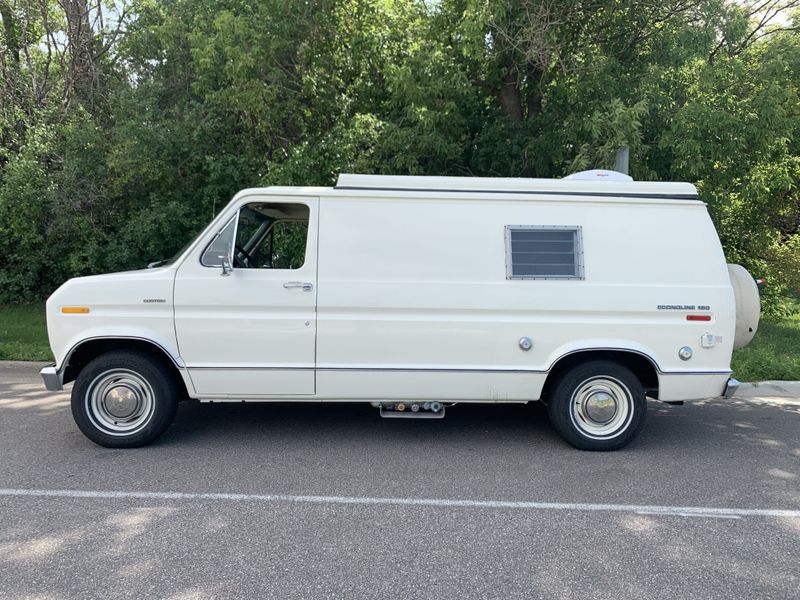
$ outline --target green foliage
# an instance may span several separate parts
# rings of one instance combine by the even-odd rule
[[[0,37],[0,302],[41,299],[70,276],[139,267],[173,254],[241,188],[258,184],[331,185],[339,172],[557,177],[576,169],[611,166],[617,147],[630,147],[632,173],[637,179],[686,180],[696,183],[716,223],[729,261],[742,263],[755,275],[766,277],[765,308],[770,315],[787,312],[786,291],[800,291],[800,83],[800,33],[790,31],[766,33],[747,13],[745,3],[728,0],[646,3],[629,0],[571,0],[560,2],[493,0],[309,0],[302,2],[230,0],[124,0],[128,15],[118,37],[95,27],[84,46],[49,43],[71,36],[64,3],[34,4],[5,0]]]
[[[0,360],[48,361],[53,359],[49,346],[46,325],[45,306],[40,303],[26,305],[0,305]]]
[[[673,177],[695,181],[715,220],[729,261],[743,263],[754,275],[767,277],[766,308],[771,311],[779,309],[777,298],[787,286],[797,291],[797,275],[792,273],[792,266],[797,264],[797,244],[791,240],[797,235],[800,222],[800,197],[797,192],[800,163],[796,141],[800,125],[796,63],[798,47],[792,46],[788,55],[785,39],[778,39],[768,48],[757,48],[742,57],[720,59],[712,64],[697,62],[686,68],[688,98],[676,113],[669,130],[661,144],[671,152]]]
[[[0,288],[7,298],[25,296],[35,290],[41,279],[41,273],[48,254],[44,226],[48,218],[49,198],[52,192],[45,169],[37,158],[35,149],[29,148],[10,159],[3,171],[3,178],[0,184],[0,254],[5,262],[0,273]]]
[[[613,169],[617,150],[628,146],[633,166],[630,173],[638,179],[650,179],[655,175],[644,166],[647,148],[642,141],[642,123],[648,112],[648,104],[644,99],[629,107],[625,106],[621,100],[613,99],[605,109],[596,111],[587,121],[585,137],[588,141],[581,146],[573,162],[571,170],[576,171],[597,168]]]
[[[800,354],[796,351],[800,344],[800,305],[788,297],[784,301],[784,309],[788,316],[763,321],[750,345],[734,352],[732,367],[737,378],[743,381],[782,380],[800,381]]]
[[[280,162],[267,164],[266,175],[262,182],[266,185],[333,185],[339,173],[344,172],[375,173],[377,162],[373,157],[383,123],[372,115],[357,115],[347,121],[337,124],[317,139],[303,142],[294,147]]]

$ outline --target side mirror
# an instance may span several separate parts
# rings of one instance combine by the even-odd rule
[[[219,256],[221,263],[222,272],[221,273],[222,276],[229,276],[233,271],[233,267],[229,256]]]

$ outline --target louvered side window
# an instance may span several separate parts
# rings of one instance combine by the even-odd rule
[[[552,226],[508,225],[506,229],[506,263],[508,279],[583,279],[583,257],[580,226]]]

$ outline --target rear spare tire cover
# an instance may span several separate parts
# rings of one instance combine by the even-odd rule
[[[735,264],[728,264],[728,271],[735,298],[736,314],[736,323],[733,349],[738,349],[747,345],[753,338],[758,328],[760,313],[760,300],[758,287],[754,279],[743,266]]]

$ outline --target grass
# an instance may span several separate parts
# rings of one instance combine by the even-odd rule
[[[0,305],[0,360],[51,361],[53,357],[49,347],[46,326],[45,308],[43,303],[24,305]]]
[[[742,381],[785,380],[800,380],[800,303],[796,303],[792,314],[779,320],[762,321],[754,340],[746,347],[733,353],[733,367],[735,377]],[[25,305],[0,305],[0,360],[16,360],[47,361],[53,359],[48,343],[44,305],[40,304]]]
[[[734,352],[732,367],[735,377],[741,381],[786,380],[800,381],[800,303],[794,303],[792,314],[779,320],[762,321],[753,340],[748,346]]]

